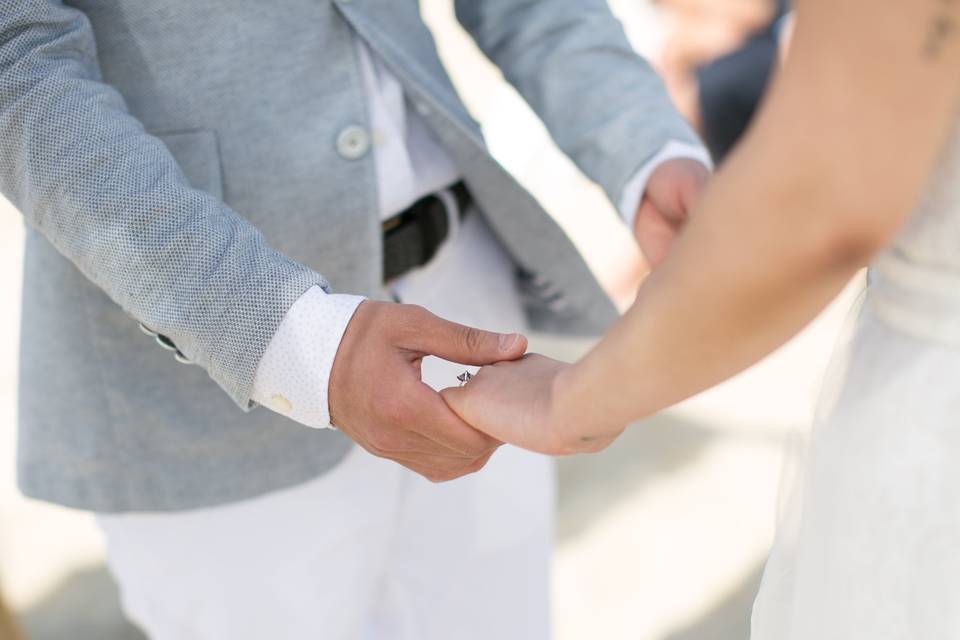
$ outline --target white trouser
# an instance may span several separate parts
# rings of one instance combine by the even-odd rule
[[[108,562],[119,583],[125,612],[155,640],[385,639],[390,640],[537,640],[549,637],[549,578],[554,492],[552,464],[548,459],[503,446],[480,473],[437,486],[389,461],[378,459],[357,448],[336,469],[306,484],[229,505],[176,513],[101,515],[97,518],[107,538]],[[473,214],[429,266],[402,279],[395,292],[403,302],[419,304],[446,318],[492,330],[515,331],[524,326],[509,264],[479,216]],[[436,388],[454,385],[464,367],[430,357],[423,363],[423,380]]]

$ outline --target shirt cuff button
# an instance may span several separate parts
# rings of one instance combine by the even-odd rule
[[[271,406],[274,411],[283,414],[290,414],[293,410],[293,405],[286,397],[281,394],[274,394],[271,398]]]

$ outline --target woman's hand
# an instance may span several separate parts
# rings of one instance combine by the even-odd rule
[[[441,394],[451,409],[470,425],[498,440],[541,453],[552,455],[566,455],[599,451],[610,445],[623,431],[622,427],[612,429],[576,417],[590,412],[588,407],[569,406],[565,401],[566,373],[571,370],[570,365],[536,354],[529,354],[517,361],[499,363],[484,367],[464,387],[444,389]]]

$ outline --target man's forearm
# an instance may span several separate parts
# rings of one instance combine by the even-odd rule
[[[320,275],[271,249],[256,229],[219,199],[191,187],[163,142],[146,133],[141,123],[129,113],[119,92],[101,81],[93,33],[84,13],[52,0],[10,0],[0,13],[0,190],[54,246],[121,307],[152,330],[169,338],[189,359],[204,367],[240,406],[247,407],[257,361],[288,308],[308,287],[325,284]]]
[[[459,0],[456,4],[458,18],[490,59],[502,69],[507,80],[514,85],[545,123],[557,145],[591,178],[602,186],[614,206],[618,205],[627,183],[671,140],[699,144],[696,135],[675,109],[658,74],[633,50],[621,26],[605,0]]]

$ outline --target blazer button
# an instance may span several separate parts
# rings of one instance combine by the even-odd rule
[[[149,328],[141,322],[142,323],[138,323],[139,329],[145,334],[151,337],[156,338],[158,333]]]
[[[155,338],[156,343],[162,348],[168,351],[172,351],[173,352],[177,351],[177,347],[168,337],[161,335],[157,335]]]
[[[336,148],[339,155],[346,160],[355,160],[363,157],[370,150],[371,144],[371,138],[369,133],[362,127],[356,125],[352,125],[343,129],[339,134],[336,141]]]

